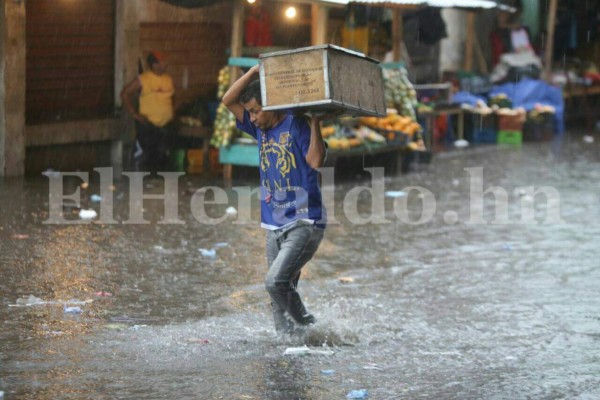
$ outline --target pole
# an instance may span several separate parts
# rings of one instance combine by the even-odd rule
[[[544,77],[548,82],[551,78],[552,68],[552,61],[554,41],[555,26],[557,5],[557,0],[550,0],[547,26],[547,30],[546,45],[544,57]]]
[[[244,9],[243,0],[234,0],[233,9],[232,25],[231,50],[230,57],[242,57],[243,37]],[[231,67],[230,80],[230,84],[232,84],[239,78],[239,70],[235,67]]]
[[[326,44],[327,40],[328,22],[328,16],[329,10],[328,8],[318,4],[312,4],[311,9],[311,41],[313,46],[315,45]]]
[[[403,41],[403,23],[402,10],[398,8],[393,9],[392,30],[392,43],[393,61],[397,62],[401,60],[401,52]]]
[[[475,26],[475,13],[472,11],[467,11],[467,27],[466,38],[465,49],[464,70],[468,72],[472,70],[473,62],[473,57]]]

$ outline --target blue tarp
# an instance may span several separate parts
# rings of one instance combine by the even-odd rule
[[[554,121],[555,123],[555,133],[561,135],[565,132],[564,115],[564,101],[561,89],[540,80],[524,79],[515,83],[507,83],[500,85],[494,86],[488,95],[490,97],[503,93],[510,99],[514,108],[522,107],[528,111],[534,109],[536,104],[546,105],[554,107],[555,111]],[[465,92],[458,92],[453,97],[453,101],[463,104],[475,105],[477,99],[483,99],[487,104],[487,99]]]

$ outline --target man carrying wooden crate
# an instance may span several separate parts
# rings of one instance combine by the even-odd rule
[[[322,167],[327,149],[320,133],[320,117],[313,116],[309,121],[303,116],[296,116],[277,111],[262,111],[260,84],[258,78],[259,66],[254,66],[230,87],[221,100],[236,117],[238,128],[258,139],[260,163],[261,209],[261,226],[267,230],[266,244],[267,260],[269,269],[265,280],[266,288],[270,295],[276,331],[280,333],[294,333],[296,329],[315,323],[317,319],[306,310],[297,289],[302,267],[314,256],[323,237],[326,219],[318,181],[319,174],[316,169]]]

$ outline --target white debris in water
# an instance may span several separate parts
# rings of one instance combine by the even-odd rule
[[[94,218],[98,215],[96,211],[92,209],[82,209],[81,211],[80,209],[79,216],[80,218],[85,220]]]
[[[406,192],[402,191],[386,191],[385,194],[386,197],[396,198],[399,197],[404,197],[408,195]]]
[[[335,353],[331,350],[326,348],[324,349],[312,349],[305,345],[300,347],[292,347],[288,348],[284,351],[284,355],[332,355]]]
[[[594,137],[589,135],[585,135],[584,137],[583,135],[583,141],[586,143],[593,143],[594,141]]]
[[[41,305],[61,304],[68,305],[66,304],[75,305],[81,305],[88,304],[94,301],[91,299],[84,300],[72,299],[65,301],[63,300],[47,301],[29,294],[29,296],[27,297],[20,298],[16,300],[16,304],[9,304],[9,307],[25,307]]]
[[[17,299],[16,304],[18,306],[24,306],[39,305],[46,304],[46,302],[40,298],[36,297],[32,295],[30,295],[26,298],[21,298]]]
[[[205,249],[201,248],[197,250],[202,254],[202,256],[209,258],[214,258],[216,255],[216,250],[214,249]]]
[[[461,139],[456,141],[455,140],[454,145],[455,147],[460,148],[468,147],[469,146],[469,142],[463,139]]]
[[[238,213],[236,208],[231,206],[225,210],[225,211],[227,215],[236,215]]]

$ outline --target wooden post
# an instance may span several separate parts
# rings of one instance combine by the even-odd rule
[[[555,26],[557,5],[557,0],[550,0],[550,4],[548,13],[547,30],[546,45],[544,57],[544,78],[548,81],[550,81],[552,72],[552,64],[554,41]]]
[[[477,57],[479,72],[484,75],[487,75],[489,72],[485,58],[485,57],[481,48],[481,45],[479,39],[477,35],[474,36],[474,41],[475,53]]]
[[[392,45],[393,61],[397,62],[401,60],[401,51],[403,43],[403,21],[402,10],[398,8],[394,8],[392,12],[393,12],[392,21]]]
[[[327,44],[328,20],[328,16],[329,10],[328,8],[318,4],[312,4],[311,9],[311,44],[314,45]]]
[[[25,132],[26,128],[25,124],[26,38],[26,15],[25,0],[21,1],[0,1],[0,176],[12,177],[25,175]]]
[[[473,52],[474,46],[475,24],[475,13],[472,11],[467,11],[467,24],[466,39],[465,48],[464,71],[471,71],[473,67]]]
[[[232,31],[230,57],[242,57],[243,39],[244,13],[244,5],[243,0],[234,0],[233,5]],[[235,67],[231,67],[230,80],[230,84],[232,84],[239,78],[239,69]]]
[[[115,104],[120,107],[121,103],[120,93],[123,87],[138,75],[138,62],[141,56],[140,37],[140,15],[139,0],[117,0],[116,4],[115,29]]]

